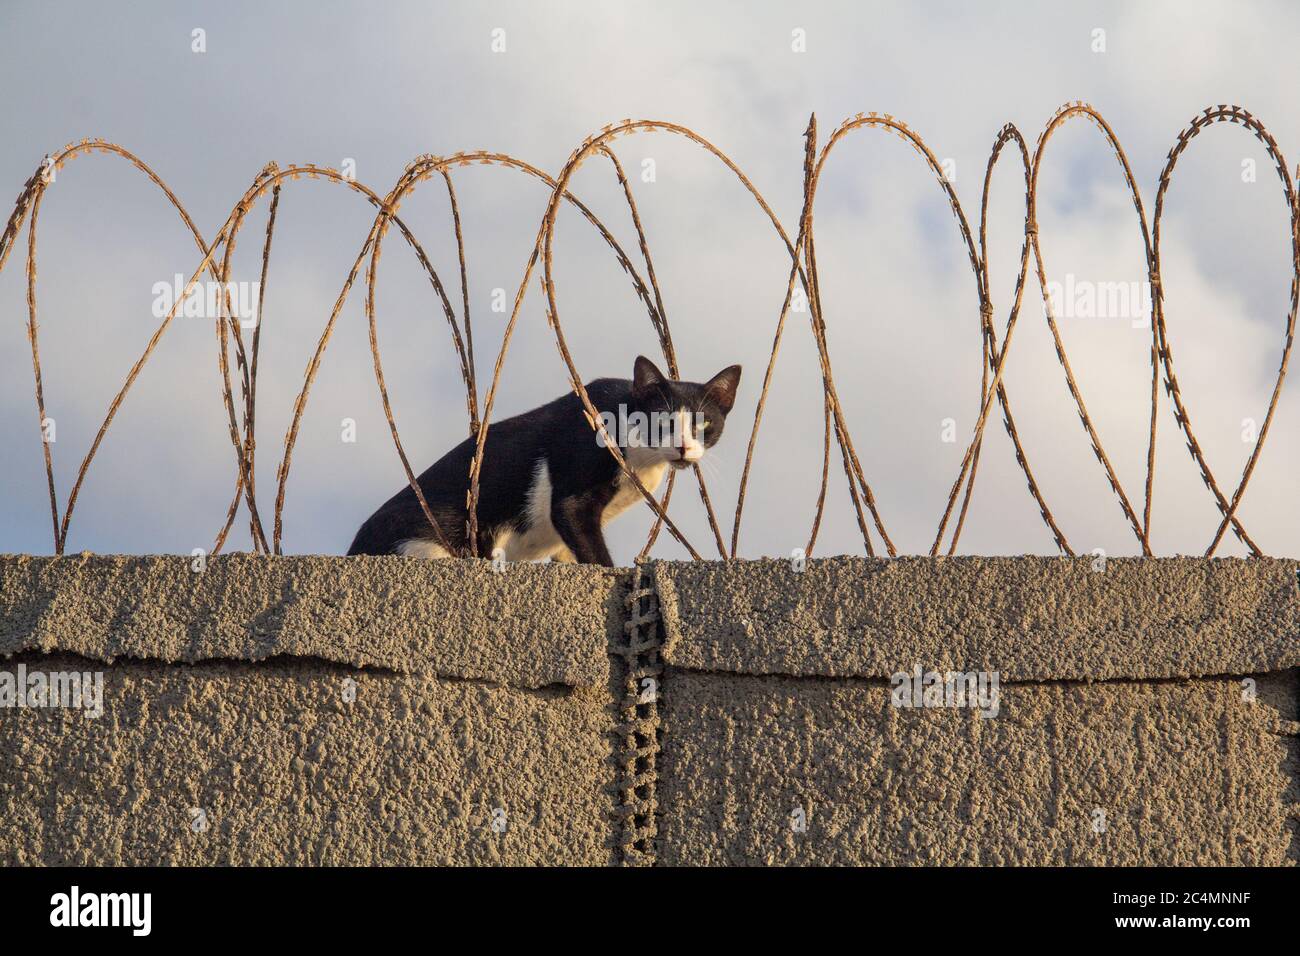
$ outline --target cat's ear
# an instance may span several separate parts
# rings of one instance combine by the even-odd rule
[[[665,382],[666,378],[652,361],[644,356],[638,356],[634,364],[633,383],[634,389],[641,390]]]
[[[705,393],[707,397],[715,402],[725,414],[730,412],[735,402],[742,369],[740,365],[734,365],[725,369],[713,377],[705,386]]]

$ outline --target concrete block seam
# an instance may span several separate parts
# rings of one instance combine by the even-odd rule
[[[615,813],[615,859],[622,866],[654,866],[658,856],[657,797],[658,760],[662,743],[659,704],[662,691],[663,666],[660,656],[663,634],[658,601],[650,572],[640,563],[633,571],[626,598],[626,616],[621,632],[611,633],[611,652],[617,672],[616,724],[614,728],[617,802]]]

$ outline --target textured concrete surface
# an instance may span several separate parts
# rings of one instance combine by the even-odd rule
[[[262,557],[238,555],[208,559],[206,571],[194,573],[190,557],[73,556],[59,558],[0,555],[0,656],[24,650],[65,651],[104,661],[124,657],[164,661],[257,660],[284,655],[411,672],[430,670],[438,674],[538,687],[554,683],[603,686],[608,677],[606,631],[621,626],[624,581],[617,573],[591,567],[511,564],[498,574],[487,561],[434,562],[394,557]]]
[[[906,558],[886,560],[840,557],[808,562],[805,571],[795,572],[790,561],[656,562],[653,569],[667,636],[665,659],[677,668],[738,673],[874,677],[883,678],[919,663],[925,668],[999,671],[1003,680],[1113,680],[1256,673],[1300,666],[1300,587],[1295,560],[1186,559],[1108,559],[1104,571],[1092,571],[1092,558]]]
[[[428,562],[397,558],[216,558],[195,574],[187,557],[0,557],[0,669],[104,671],[103,716],[91,719],[78,710],[0,709],[0,864],[609,863],[612,809],[608,631],[622,626],[623,579],[593,568],[510,565],[500,574],[487,562]]]
[[[889,686],[881,681],[739,676],[675,672],[664,685],[659,790],[661,864],[694,865],[833,864],[1056,865],[1277,865],[1296,862],[1289,808],[1296,805],[1294,737],[1279,736],[1279,714],[1268,700],[1294,711],[1295,673],[1263,679],[1258,701],[1247,703],[1235,678],[1143,683],[1003,685],[1000,715],[983,720],[968,710],[905,710],[891,706]],[[806,830],[793,826],[801,810]]]
[[[0,711],[0,863],[4,865],[203,864],[610,864],[610,725],[605,687],[525,689],[458,680],[357,671],[316,661],[278,659],[257,664],[228,662],[185,665],[120,660],[104,673],[104,714],[96,719],[71,710]],[[86,670],[96,666],[79,657],[22,655],[29,668]],[[493,831],[494,810],[503,812],[504,832]],[[347,679],[355,681],[353,701],[345,697]]]
[[[1100,573],[1085,559],[832,559],[812,562],[798,575],[787,562],[654,563],[668,661],[656,692],[663,751],[637,760],[658,810],[660,863],[1260,864],[1297,862],[1300,602],[1293,561],[1111,560]],[[622,687],[608,660],[609,638],[623,635],[629,572],[554,565],[511,565],[499,574],[486,562],[227,556],[194,574],[186,557],[0,557],[0,669],[104,671],[104,712],[0,708],[0,863],[613,863],[619,830],[614,721]],[[985,719],[966,709],[900,709],[890,705],[889,674],[914,667],[1002,672],[999,715]]]

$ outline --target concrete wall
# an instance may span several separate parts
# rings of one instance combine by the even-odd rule
[[[1195,560],[1111,561],[1098,573],[1087,560],[1038,559],[872,560],[838,558],[810,563],[801,574],[788,562],[658,565],[654,570],[666,635],[662,759],[660,763],[661,863],[1274,864],[1295,860],[1292,819],[1298,797],[1294,746],[1296,666],[1300,664],[1300,593],[1293,563]],[[1000,671],[1001,697],[997,717],[980,718],[973,709],[901,709],[891,705],[890,675],[919,665],[923,670]],[[1254,675],[1254,701],[1236,675]],[[796,809],[805,817],[803,833],[791,824]]]
[[[790,562],[653,563],[640,572],[574,567],[390,559],[217,557],[196,574],[185,557],[0,557],[0,671],[103,671],[103,716],[64,709],[0,708],[0,863],[773,863],[1294,864],[1300,787],[1296,753],[1300,596],[1295,562],[1181,559],[1108,562],[1104,573],[1071,559],[825,559],[796,572]],[[902,709],[891,704],[890,675],[914,669],[1000,672],[998,715],[985,719],[969,708]]]
[[[65,710],[0,710],[0,861],[7,863],[233,863],[612,863],[611,728],[607,632],[620,625],[623,603],[619,574],[566,567],[519,566],[497,575],[488,563],[431,563],[395,559],[219,558],[195,575],[187,558],[5,558],[0,565],[0,651],[33,670],[105,670],[103,717]],[[491,827],[497,809],[505,812],[503,833]]]

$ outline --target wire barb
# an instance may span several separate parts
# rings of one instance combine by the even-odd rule
[[[830,471],[832,435],[837,444],[865,551],[874,555],[873,533],[891,557],[897,554],[852,439],[835,383],[817,269],[814,210],[819,180],[833,148],[854,130],[876,130],[901,139],[927,164],[954,215],[974,277],[981,338],[980,410],[929,553],[955,553],[971,502],[985,429],[995,401],[1039,515],[1062,553],[1073,554],[1034,476],[1012,413],[1004,372],[1032,257],[1057,358],[1090,446],[1143,552],[1151,555],[1156,435],[1162,379],[1176,425],[1222,520],[1204,554],[1213,555],[1229,529],[1253,557],[1263,554],[1239,519],[1241,503],[1275,418],[1292,348],[1300,296],[1300,216],[1290,167],[1270,132],[1249,111],[1229,103],[1206,107],[1177,136],[1158,179],[1153,215],[1149,221],[1127,157],[1111,127],[1091,105],[1077,100],[1059,108],[1036,139],[1032,152],[1013,123],[1001,128],[987,162],[977,238],[942,165],[920,135],[890,113],[860,112],[841,123],[819,149],[815,113],[804,132],[803,206],[794,239],[741,168],[714,144],[685,126],[661,121],[623,119],[584,139],[556,178],[507,154],[479,151],[416,157],[383,196],[337,170],[312,164],[263,166],[211,242],[206,241],[175,194],[148,165],[118,144],[86,138],[45,156],[21,190],[0,236],[0,272],[26,224],[27,336],[31,349],[36,407],[42,431],[47,419],[39,346],[37,240],[40,207],[57,171],[82,154],[114,155],[132,165],[159,189],[187,228],[201,257],[180,298],[162,320],[115,396],[78,470],[61,512],[49,441],[42,442],[56,555],[64,553],[72,515],[89,468],[132,386],[186,298],[206,273],[224,289],[215,323],[222,397],[235,461],[234,494],[212,552],[221,551],[242,503],[247,511],[254,550],[282,554],[283,513],[292,457],[313,384],[344,304],[360,276],[366,289],[366,313],[375,378],[396,453],[434,535],[450,552],[487,557],[477,522],[482,464],[504,362],[528,289],[536,273],[549,327],[593,432],[602,434],[611,454],[656,516],[641,556],[647,556],[663,528],[694,558],[701,557],[668,513],[674,478],[658,500],[644,487],[604,428],[567,346],[553,264],[554,229],[560,205],[575,208],[609,248],[646,311],[672,375],[680,374],[665,302],[629,178],[609,144],[617,137],[642,133],[680,136],[707,151],[735,176],[764,214],[790,258],[787,283],[751,428],[728,548],[699,467],[693,473],[720,556],[737,558],[743,510],[760,429],[788,316],[798,293],[802,293],[819,359],[824,413],[822,477],[806,552],[811,555],[824,514]],[[1277,378],[1247,463],[1230,495],[1223,490],[1196,439],[1175,371],[1160,266],[1161,224],[1173,170],[1190,143],[1211,125],[1224,122],[1241,127],[1261,142],[1279,177],[1291,223],[1293,278]],[[1037,219],[1037,182],[1046,147],[1061,124],[1080,117],[1098,129],[1119,163],[1138,218],[1151,290],[1151,390],[1145,487],[1140,516],[1110,461],[1078,385],[1053,312]],[[339,185],[371,204],[376,214],[308,361],[276,469],[277,488],[269,537],[257,502],[254,434],[262,308],[279,200],[283,186],[303,180]],[[476,446],[468,475],[466,548],[453,550],[421,491],[404,450],[385,382],[379,348],[376,291],[384,238],[394,226],[425,272],[445,317],[465,388],[469,433]],[[547,187],[550,197],[514,299],[487,391],[480,396],[469,307],[468,276],[460,213],[450,169],[484,165],[515,170]],[[1020,267],[1002,338],[994,326],[986,238],[991,172],[1007,144],[1014,144],[1023,166],[1026,212]],[[460,314],[421,245],[398,212],[418,184],[441,176],[449,196],[459,264]],[[592,155],[607,158],[628,208],[645,276],[602,221],[568,187],[578,168]],[[257,320],[249,342],[230,305],[231,259],[241,228],[262,199],[268,198]]]

